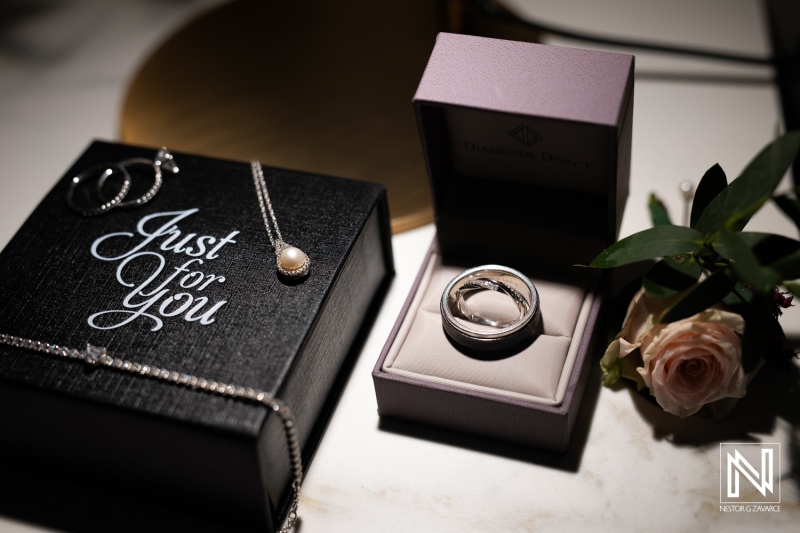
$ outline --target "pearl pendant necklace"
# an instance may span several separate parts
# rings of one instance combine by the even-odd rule
[[[275,245],[277,269],[279,273],[287,277],[298,278],[307,276],[310,269],[310,260],[306,254],[301,250],[282,241],[278,240]]]
[[[310,270],[310,259],[302,250],[285,242],[281,235],[266,185],[260,161],[253,160],[250,165],[262,215],[267,233],[276,255],[276,264],[278,272],[285,277],[297,280],[306,277]],[[275,230],[274,237],[270,225],[270,219]]]

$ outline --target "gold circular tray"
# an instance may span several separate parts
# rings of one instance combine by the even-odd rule
[[[239,160],[261,159],[262,164],[383,183],[388,189],[393,232],[401,232],[431,222],[432,214],[426,174],[411,101],[442,22],[438,3],[427,0],[333,2],[320,0],[301,2],[242,1],[229,3],[203,14],[178,31],[150,55],[132,81],[122,111],[121,138],[125,142]]]

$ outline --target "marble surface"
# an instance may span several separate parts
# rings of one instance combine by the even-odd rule
[[[751,385],[750,394],[724,422],[693,418],[680,422],[630,390],[601,388],[595,367],[568,454],[557,455],[379,418],[370,373],[412,283],[435,229],[429,226],[394,236],[397,276],[375,322],[303,485],[299,511],[303,533],[349,531],[430,531],[445,532],[512,531],[795,531],[800,515],[798,373],[779,376],[762,372]],[[39,2],[37,9],[24,9],[0,28],[0,247],[7,242],[55,180],[93,138],[115,139],[118,114],[127,81],[151,48],[193,14],[216,3],[212,0],[173,2],[149,0]],[[770,68],[719,64],[652,53],[637,53],[637,69],[631,191],[622,231],[624,236],[649,226],[646,200],[656,190],[677,219],[683,206],[677,184],[686,179],[696,182],[715,161],[735,176],[780,125],[778,99]],[[601,33],[764,55],[768,54],[768,40],[760,4],[755,0],[674,1],[640,0],[575,1],[508,0],[511,7],[554,24]],[[782,503],[780,513],[724,513],[719,508],[719,442],[781,442]],[[796,236],[796,230],[770,206],[753,221],[751,228]],[[30,533],[51,531],[36,523],[0,516],[0,533]],[[782,322],[791,338],[800,340],[800,309],[789,309]],[[550,39],[553,44],[581,45],[564,39]]]

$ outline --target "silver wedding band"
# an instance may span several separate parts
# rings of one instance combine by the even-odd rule
[[[484,265],[466,270],[449,282],[442,295],[440,306],[444,330],[453,341],[467,348],[481,350],[497,350],[511,347],[521,342],[532,335],[540,319],[538,292],[530,280],[518,271],[501,265]],[[471,292],[489,290],[506,295],[513,301],[520,313],[518,318],[508,321],[497,320],[474,311],[467,303],[466,298]],[[471,324],[483,325],[490,328],[475,328]]]

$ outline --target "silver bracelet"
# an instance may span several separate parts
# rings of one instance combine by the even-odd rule
[[[540,319],[539,298],[536,288],[528,278],[517,270],[498,265],[484,265],[466,270],[451,280],[443,292],[440,302],[440,309],[444,331],[455,342],[467,348],[479,350],[498,350],[512,347],[532,335]],[[510,297],[520,313],[518,318],[508,321],[494,320],[472,310],[464,298],[471,292],[481,290],[497,291]],[[491,327],[491,329],[477,328],[463,322]]]
[[[219,382],[185,373],[130,361],[115,357],[109,354],[106,348],[87,344],[85,349],[81,350],[66,347],[51,343],[46,343],[0,333],[0,344],[74,360],[93,366],[100,366],[139,376],[151,378],[156,380],[239,400],[264,405],[279,417],[283,425],[288,448],[291,468],[293,476],[292,487],[292,498],[286,524],[280,529],[280,533],[287,533],[291,531],[297,519],[300,485],[302,481],[303,469],[299,442],[296,431],[296,422],[290,407],[271,394],[258,389]]]

